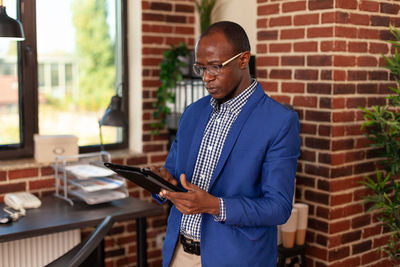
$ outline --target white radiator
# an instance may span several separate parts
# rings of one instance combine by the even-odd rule
[[[56,259],[68,251],[80,242],[81,238],[79,229],[73,230],[35,237],[0,243],[0,267],[42,267]]]

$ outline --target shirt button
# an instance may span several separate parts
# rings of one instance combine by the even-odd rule
[[[207,149],[211,151],[213,148],[212,146],[208,146],[208,148]]]
[[[215,122],[220,123],[221,118],[220,120],[219,118],[215,120],[217,121]]]
[[[202,174],[199,176],[203,179],[206,177],[204,176],[206,175]]]

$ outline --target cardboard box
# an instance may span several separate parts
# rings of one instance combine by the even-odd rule
[[[37,133],[34,137],[34,157],[37,162],[54,162],[57,155],[58,156],[67,156],[76,155],[79,153],[78,144],[78,137],[71,135],[38,135]]]

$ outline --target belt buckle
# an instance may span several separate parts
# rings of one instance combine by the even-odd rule
[[[191,239],[187,238],[183,235],[181,235],[181,243],[183,246],[184,251],[190,254],[200,255],[200,246],[199,242],[197,242]]]

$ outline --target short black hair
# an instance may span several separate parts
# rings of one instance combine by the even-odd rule
[[[234,22],[228,21],[219,21],[209,26],[200,36],[199,40],[208,35],[218,32],[223,33],[226,38],[230,43],[235,53],[240,53],[246,51],[250,51],[251,47],[250,48],[250,43],[247,35],[244,29],[238,24]]]

